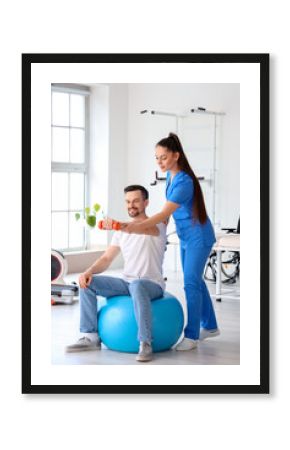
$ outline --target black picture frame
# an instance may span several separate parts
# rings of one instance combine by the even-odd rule
[[[231,53],[227,54],[37,54],[22,54],[22,393],[26,394],[30,393],[91,394],[252,394],[269,394],[269,341],[270,337],[269,328],[269,66],[270,54],[235,54]],[[108,385],[33,385],[31,379],[31,66],[35,63],[43,64],[50,63],[81,63],[138,63],[142,64],[151,63],[184,63],[197,64],[234,63],[258,64],[260,68],[260,235],[260,262],[261,266],[260,285],[260,383],[255,385]]]

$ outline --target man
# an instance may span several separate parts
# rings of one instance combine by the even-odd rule
[[[152,360],[151,331],[151,300],[162,297],[165,286],[162,270],[162,266],[166,244],[166,225],[162,223],[147,229],[141,234],[130,234],[120,231],[115,231],[110,245],[103,255],[79,277],[80,291],[80,330],[83,335],[75,344],[66,347],[67,352],[101,349],[101,344],[97,329],[97,295],[108,297],[122,295],[130,295],[133,301],[135,315],[138,327],[138,338],[140,345],[137,361],[144,362]],[[131,185],[124,189],[126,205],[129,215],[135,223],[147,219],[146,211],[149,201],[148,191],[141,185]],[[121,250],[124,260],[123,278],[95,275],[105,271],[116,257]],[[112,229],[112,222],[108,219],[106,229]]]

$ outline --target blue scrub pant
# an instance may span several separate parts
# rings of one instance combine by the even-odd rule
[[[181,259],[184,276],[184,287],[187,306],[188,319],[186,327],[184,331],[184,336],[191,339],[197,340],[199,339],[200,327],[210,330],[217,328],[217,322],[211,299],[206,285],[203,278],[204,269],[206,262],[211,250],[211,247],[195,247],[194,241],[184,241],[180,240]]]

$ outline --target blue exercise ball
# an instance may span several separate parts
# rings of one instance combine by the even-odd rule
[[[139,343],[137,339],[137,323],[135,318],[132,298],[129,296],[117,296],[108,298],[105,305],[101,307],[98,313],[98,332],[103,343],[110,349],[122,352],[137,353],[139,348]],[[183,330],[184,322],[183,310],[179,301],[171,294],[165,292],[164,296],[151,302],[152,314],[152,347],[154,352],[164,351],[170,349],[178,340]]]

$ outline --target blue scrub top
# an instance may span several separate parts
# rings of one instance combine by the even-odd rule
[[[213,228],[211,222],[208,218],[205,224],[200,224],[198,220],[193,218],[194,185],[191,177],[185,171],[179,171],[173,178],[172,182],[170,184],[170,172],[167,172],[166,183],[166,199],[180,205],[173,214],[176,226],[176,229],[179,239],[184,242],[189,242],[195,247],[211,247],[216,240]]]

